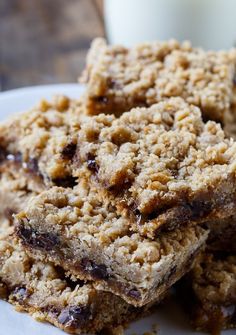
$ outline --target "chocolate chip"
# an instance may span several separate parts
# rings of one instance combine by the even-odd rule
[[[86,307],[81,307],[73,306],[75,307],[70,307],[63,309],[58,317],[58,322],[62,324],[64,326],[70,328],[76,328],[80,327],[86,323],[90,318],[91,314],[89,307],[85,306]]]
[[[105,265],[101,264],[102,265],[93,265],[93,267],[91,271],[90,272],[90,273],[94,279],[108,279],[108,275],[109,276],[107,272],[107,269]]]
[[[136,209],[133,209],[133,212],[136,218],[136,221],[139,226],[142,222],[143,220],[143,217],[139,209],[138,208],[134,208]]]
[[[89,153],[88,156],[87,161],[87,165],[89,169],[90,170],[97,173],[99,169],[99,167],[97,163],[96,164],[95,156],[93,154]]]
[[[236,72],[233,78],[233,85],[235,85],[236,87]]]
[[[175,178],[177,178],[179,173],[177,169],[173,169],[171,170],[170,171],[171,175]]]
[[[141,295],[139,291],[135,288],[134,288],[130,290],[129,290],[127,294],[129,296],[132,298],[136,299],[134,300],[139,300],[141,297]]]
[[[107,103],[108,105],[108,98],[104,96],[97,96],[99,97],[95,97],[94,100],[95,101],[98,103],[106,105]]]
[[[29,296],[29,291],[24,287],[16,287],[14,291],[13,290],[13,295],[16,300],[21,303]]]
[[[4,148],[0,146],[0,163],[4,161],[5,160],[7,156],[7,152],[6,152],[5,148]]]
[[[59,178],[53,179],[53,183],[57,186],[63,187],[66,188],[73,188],[76,184],[76,180],[78,180],[74,177],[72,176],[68,176],[64,178]]]
[[[39,174],[39,169],[38,162],[36,158],[30,158],[28,162],[25,163],[25,166],[28,171],[36,174]]]
[[[122,89],[122,87],[121,83],[120,83],[117,81],[113,79],[109,78],[107,81],[107,84],[109,88],[117,90]]]
[[[76,148],[77,147],[76,144],[71,142],[72,143],[68,143],[62,150],[61,154],[64,159],[72,160],[75,154]]]
[[[109,277],[106,266],[103,264],[96,264],[92,261],[88,260],[89,259],[84,258],[81,263],[83,270],[91,275],[93,279],[98,280],[107,280]]]
[[[56,234],[51,232],[45,233],[40,233],[31,229],[21,226],[17,228],[17,234],[20,236],[24,243],[31,246],[35,248],[42,249],[48,251],[52,250],[57,246],[60,244],[59,238]]]

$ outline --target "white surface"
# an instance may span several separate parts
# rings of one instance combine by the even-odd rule
[[[50,99],[55,93],[62,93],[71,97],[78,97],[82,93],[83,89],[79,84],[62,84],[60,85],[54,85],[40,86],[14,90],[2,93],[0,93],[0,120],[4,119],[11,114],[28,109],[35,105],[43,97]],[[197,335],[201,333],[192,332],[184,314],[182,312],[180,307],[175,302],[171,302],[162,307],[152,315],[133,324],[126,330],[125,334],[130,335],[134,334],[141,335],[145,332],[151,331],[153,325],[158,324],[158,335]],[[48,324],[43,324],[35,321],[26,314],[19,313],[15,312],[12,306],[0,300],[0,335],[61,335],[65,333]],[[235,330],[224,332],[225,335],[231,335],[235,334]]]
[[[17,89],[12,90],[0,93],[0,120],[2,120],[6,117],[17,112],[24,111],[32,107],[38,103],[42,98],[51,99],[54,95],[59,94],[64,94],[70,97],[74,98],[78,98],[81,94],[83,90],[83,86],[79,84],[58,84],[56,85],[49,85],[35,86]]]
[[[194,46],[201,46],[208,49],[214,49],[231,48],[236,42],[236,0],[105,0],[105,20],[108,37],[111,43],[119,44],[132,45],[140,42],[154,40],[164,40],[174,38],[180,40],[191,40]]]

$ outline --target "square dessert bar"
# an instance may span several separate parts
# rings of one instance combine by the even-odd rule
[[[207,253],[201,255],[195,264],[193,269],[182,284],[183,294],[186,295],[187,304],[186,306],[191,313],[191,320],[194,326],[197,330],[201,330],[217,334],[223,329],[236,328],[236,257],[234,254],[230,255],[226,255],[221,253]]]
[[[81,121],[76,152],[73,161],[73,173],[80,178],[85,177],[95,184],[102,194],[124,214],[130,219],[134,231],[153,239],[163,230],[171,230],[181,225],[192,222],[199,223],[227,217],[231,214],[236,202],[236,142],[226,138],[221,126],[213,121],[203,122],[199,108],[186,102],[181,98],[171,98],[147,108],[136,108],[117,117],[113,115],[84,116]]]
[[[8,228],[5,232],[0,233],[0,297],[6,300],[15,306],[18,311],[25,311],[32,315],[37,321],[47,321],[69,333],[73,334],[96,333],[105,328],[110,328],[114,329],[117,325],[125,324],[141,316],[149,311],[151,305],[147,305],[141,308],[136,308],[128,304],[119,297],[108,292],[99,291],[94,288],[91,283],[85,283],[81,281],[71,281],[60,267],[56,267],[49,263],[45,263],[36,260],[28,256],[24,250],[17,242],[12,235],[12,229]]]
[[[135,306],[142,306],[153,301],[159,301],[168,288],[188,271],[193,263],[196,256],[205,244],[208,232],[197,225],[182,226],[170,232],[164,232],[154,240],[143,237],[130,230],[130,221],[126,218],[117,213],[116,209],[110,202],[104,201],[98,191],[82,179],[79,185],[73,189],[54,187],[31,199],[27,205],[26,209],[16,216],[16,232],[23,246],[35,257],[47,262],[51,262],[64,268],[74,278],[93,281],[96,288],[114,293],[120,296],[129,303]]]
[[[70,161],[76,146],[77,119],[80,112],[80,102],[75,100],[70,100],[63,96],[57,96],[53,102],[41,101],[41,103],[33,109],[22,114],[17,114],[13,117],[5,121],[0,123],[0,169],[4,169],[8,165],[11,167],[15,166],[15,170],[20,169],[24,172],[25,181],[29,183],[28,188],[36,187],[32,184],[43,184],[47,187],[54,185],[66,187],[73,187],[75,180],[71,175],[70,166]]]
[[[181,44],[175,41],[143,43],[129,49],[121,46],[110,46],[102,39],[97,39],[93,42],[87,58],[87,67],[80,81],[87,83],[87,87],[84,97],[85,107],[87,114],[112,113],[118,115],[134,107],[141,106],[148,106],[174,96],[182,97],[188,102],[201,108],[204,118],[224,122],[224,114],[231,110],[233,88],[236,84],[236,50],[225,52],[221,51],[215,52],[211,51],[207,52],[201,49],[192,48],[188,42]]]

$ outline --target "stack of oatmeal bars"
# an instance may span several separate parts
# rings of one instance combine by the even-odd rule
[[[129,49],[121,46],[108,46],[102,38],[93,42],[87,57],[86,68],[81,79],[86,85],[84,95],[78,101],[59,96],[51,102],[43,101],[32,110],[9,119],[0,125],[0,296],[16,306],[18,310],[27,311],[38,320],[47,321],[72,334],[95,333],[125,324],[147,313],[164,298],[171,287],[177,282],[177,291],[189,298],[186,303],[191,305],[191,319],[195,327],[208,332],[236,327],[236,143],[236,50],[212,52],[194,48],[188,43],[179,43],[175,41],[146,43]]]

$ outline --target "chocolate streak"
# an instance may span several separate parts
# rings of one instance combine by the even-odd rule
[[[128,283],[124,283],[117,280],[114,274],[108,270],[106,264],[98,264],[88,258],[75,259],[74,255],[70,254],[69,248],[65,242],[61,243],[59,238],[56,234],[43,232],[40,233],[30,228],[24,227],[23,222],[17,226],[16,233],[21,239],[26,247],[34,254],[34,249],[39,250],[49,258],[62,266],[65,270],[69,270],[73,274],[83,279],[103,282],[115,292],[129,298],[137,303],[141,303],[148,297],[144,297],[142,292],[136,287]],[[160,295],[163,292],[190,269],[194,259],[199,250],[198,249],[186,260],[185,264],[181,264],[180,268],[173,266],[163,279],[159,283],[155,290],[156,291],[160,291]],[[66,250],[66,255],[64,254],[64,250]],[[155,294],[153,294],[153,298],[155,298]]]

